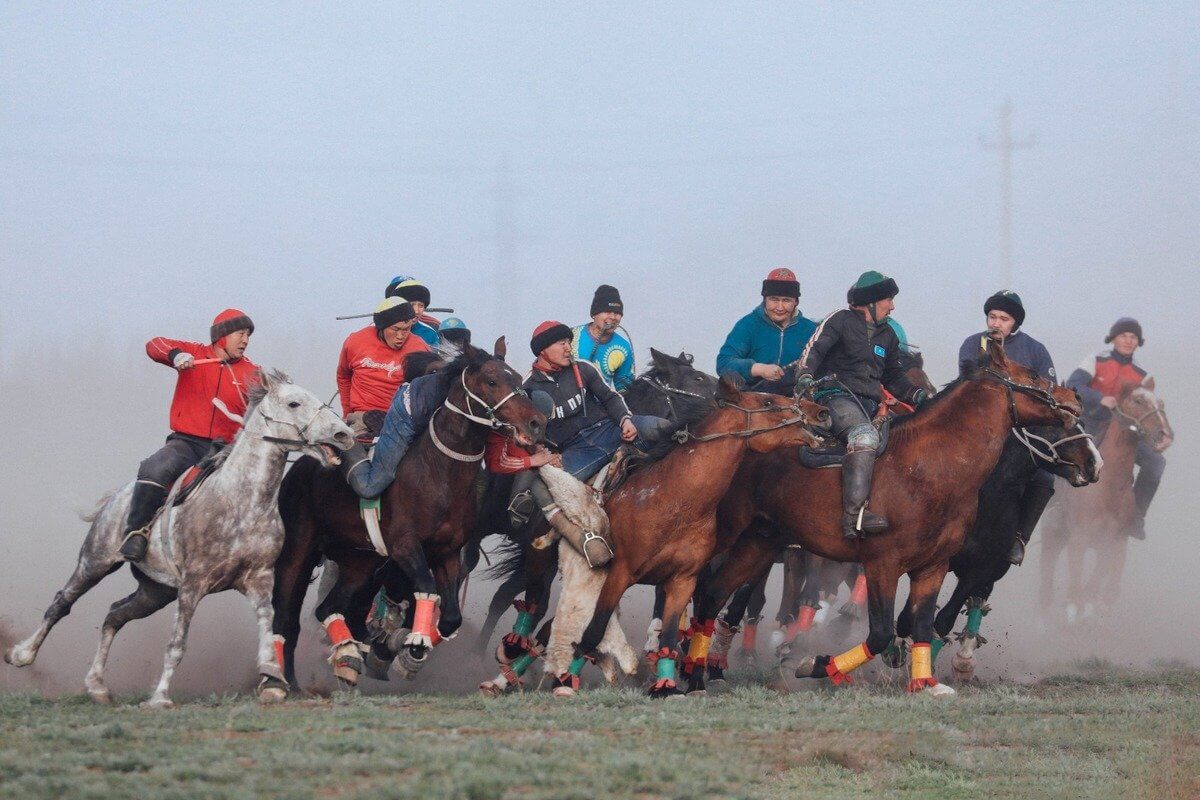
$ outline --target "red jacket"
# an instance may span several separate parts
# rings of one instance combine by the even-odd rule
[[[370,325],[353,333],[345,340],[339,359],[337,371],[337,382],[344,415],[356,412],[376,410],[387,412],[398,388],[404,381],[403,360],[410,353],[428,351],[429,347],[420,337],[410,334],[399,350],[393,350],[380,340],[374,326]]]
[[[219,398],[233,414],[243,415],[247,406],[247,395],[249,387],[258,381],[259,367],[244,356],[234,361],[200,364],[179,372],[170,412],[170,426],[172,431],[206,439],[220,439],[231,443],[241,426],[231,420],[213,405],[212,398]],[[146,343],[147,356],[157,362],[174,368],[173,359],[180,352],[191,354],[196,361],[218,357],[215,348],[211,345],[157,337]]]
[[[531,452],[525,448],[517,444],[513,439],[498,432],[492,431],[488,436],[485,451],[485,466],[491,472],[498,474],[511,474],[523,471],[531,468],[530,460]]]

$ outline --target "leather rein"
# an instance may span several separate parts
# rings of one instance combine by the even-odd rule
[[[495,431],[511,430],[515,432],[515,427],[496,418],[495,414],[503,405],[516,396],[527,397],[526,392],[519,386],[494,405],[490,405],[483,399],[470,390],[466,382],[466,369],[461,374],[461,384],[466,397],[466,410],[459,408],[447,397],[442,406],[474,423]],[[477,462],[483,459],[487,448],[476,454],[466,454],[455,451],[442,442],[436,432],[434,424],[439,407],[430,418],[428,427],[431,439],[438,450],[451,459],[462,462]],[[476,414],[474,403],[482,407],[482,416]]]
[[[725,438],[748,438],[759,434],[777,430],[799,424],[802,425],[810,422],[806,414],[798,404],[786,406],[750,409],[717,398],[716,402],[717,408],[730,408],[741,411],[746,415],[747,429],[703,435],[697,435],[685,428],[675,433],[672,438],[679,443],[683,444],[689,441],[700,442],[707,442]],[[797,412],[796,417],[769,426],[758,428],[750,427],[752,414],[775,412],[790,410]]]

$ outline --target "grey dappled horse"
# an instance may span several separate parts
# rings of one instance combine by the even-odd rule
[[[295,450],[315,458],[328,468],[340,462],[336,452],[349,448],[354,436],[336,413],[308,391],[291,383],[285,374],[273,370],[251,389],[243,428],[232,445],[216,457],[223,463],[179,506],[172,505],[180,486],[176,485],[153,526],[146,558],[133,568],[138,590],[113,604],[103,624],[100,644],[84,685],[93,699],[106,704],[112,699],[102,677],[109,649],[119,629],[132,620],[144,618],[179,599],[174,628],[164,659],[164,670],[146,707],[171,708],[168,692],[172,675],[184,653],[189,624],[199,601],[208,594],[233,589],[245,595],[255,609],[259,630],[258,671],[263,677],[257,693],[264,702],[283,699],[285,687],[275,653],[272,632],[273,567],[282,545],[284,532],[277,501],[288,453]],[[124,563],[118,554],[134,482],[104,498],[89,519],[91,526],[81,548],[75,572],[54,598],[37,631],[5,652],[5,661],[18,667],[32,664],[47,634],[81,596]]]

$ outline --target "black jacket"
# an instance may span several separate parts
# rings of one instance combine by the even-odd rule
[[[623,398],[608,385],[595,365],[589,362],[576,362],[582,387],[577,383],[575,370],[569,366],[555,373],[547,373],[534,368],[524,382],[526,392],[542,391],[550,396],[554,404],[554,410],[548,417],[546,438],[551,446],[560,449],[582,430],[607,418],[619,423],[631,414]]]
[[[899,400],[911,404],[918,389],[906,376],[899,360],[900,342],[892,327],[885,322],[870,326],[861,313],[852,309],[842,309],[831,314],[822,321],[811,338],[797,366],[798,375],[809,374],[817,379],[834,374],[838,382],[854,394],[877,401],[881,400],[881,384]],[[827,388],[838,388],[836,383]]]

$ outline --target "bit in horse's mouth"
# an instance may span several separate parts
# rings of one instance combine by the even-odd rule
[[[330,445],[325,443],[318,443],[318,446],[321,450],[328,465],[335,467],[341,464],[341,459],[338,455],[336,449]]]

